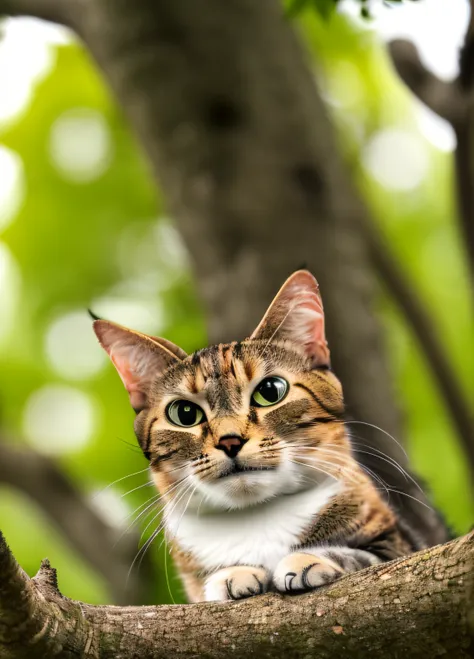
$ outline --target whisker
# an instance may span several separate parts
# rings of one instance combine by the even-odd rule
[[[355,449],[360,453],[367,454],[384,461],[394,467],[404,476],[407,481],[411,481],[420,492],[423,493],[423,489],[421,487],[417,482],[396,460],[385,454],[381,451],[374,448],[375,453],[370,451],[365,451],[359,448]],[[373,448],[369,446],[371,445],[362,444],[358,442],[354,442],[354,445],[359,446],[363,446],[367,448]]]
[[[143,530],[139,540],[140,543],[142,539],[147,530],[156,518],[165,510],[166,506],[173,502],[174,501],[170,502],[165,502],[165,503],[156,513],[153,517],[148,523],[144,530]],[[184,486],[184,481],[185,483],[188,478],[192,478],[189,475],[183,482],[183,488]],[[176,496],[180,497],[181,493],[178,489],[178,494],[174,496]]]
[[[400,490],[391,487],[387,484],[377,478],[376,478],[380,483],[383,487],[387,494],[391,492],[398,495],[405,496],[417,502],[427,508],[428,510],[433,511],[433,508],[424,502],[415,497],[414,496]],[[318,460],[318,458],[311,458],[310,456],[306,456],[310,459]],[[309,467],[312,465],[303,465]]]
[[[377,482],[386,490],[389,499],[388,485],[385,481],[369,468],[364,465],[357,463],[357,466],[368,474],[371,478]],[[339,459],[341,456],[337,453],[328,449],[325,451],[336,455]],[[317,458],[312,458],[315,459]]]
[[[373,453],[356,448],[357,451],[374,457],[384,461],[399,470],[406,480],[410,480],[423,495],[423,490],[417,482],[395,459],[376,448],[369,445],[354,441],[351,438],[364,439],[350,433],[351,443],[354,447],[359,446],[371,449],[376,452]],[[340,448],[337,444],[330,443],[319,446],[306,446],[305,448],[324,451],[329,449],[329,447]],[[382,484],[382,479],[366,466],[357,461],[357,463],[362,469],[370,471],[371,476]],[[338,458],[342,455],[338,453]]]
[[[317,466],[308,465],[308,464],[293,460],[290,460],[292,463],[298,465],[303,466],[307,468],[312,469],[331,478],[335,478],[334,474],[332,474],[324,469],[320,466],[316,467]]]
[[[145,506],[146,506],[142,511],[122,533],[114,545],[114,548],[117,544],[124,536],[138,521],[146,512],[148,510],[154,506],[160,499],[169,494],[188,478],[191,478],[188,476],[186,476],[171,487],[164,491],[162,494],[158,493],[150,498],[139,506],[127,516],[124,520],[125,521],[135,514],[138,511]]]
[[[345,464],[338,464],[329,462],[316,456],[309,456],[305,454],[300,454],[296,456],[303,460],[305,459],[314,460],[319,464],[323,464],[328,467],[332,469],[336,469],[343,472],[344,477],[351,482],[349,478],[352,478],[352,483],[357,483],[357,479],[352,476],[357,475],[357,470],[347,465],[347,461],[345,460]],[[339,459],[344,456],[334,453]],[[315,468],[310,465],[304,464],[304,466]],[[334,478],[335,478],[335,474],[329,474]],[[317,447],[307,447],[314,449]]]
[[[150,498],[144,503],[139,506],[126,517],[124,521],[125,521],[135,514],[137,511],[146,506],[142,512],[129,524],[125,530],[123,530],[119,537],[113,545],[114,549],[116,546],[122,539],[145,513],[159,500],[160,496],[161,495],[157,494]]]
[[[121,495],[121,498],[123,498],[136,491],[143,488],[148,487],[154,486],[154,483],[150,481],[150,482],[145,483],[138,486],[132,489]]]
[[[145,472],[146,471],[148,471],[149,467],[146,467],[146,468],[128,475],[122,477],[116,480],[109,484],[105,487],[97,492],[95,494],[92,498],[94,500],[95,498],[114,485],[124,480]]]
[[[127,576],[127,584],[129,579],[136,562],[140,557],[140,562],[138,566],[140,566],[144,555],[155,539],[161,530],[163,524],[160,524],[156,530],[152,533],[150,537],[139,550],[135,556],[129,569]],[[186,487],[183,493],[179,496],[178,501],[182,498],[192,485],[192,483]],[[165,504],[165,508],[169,504]],[[174,503],[177,505],[177,502]]]
[[[407,459],[409,458],[404,448],[398,440],[389,433],[383,429],[373,424],[367,422],[355,420],[347,421],[343,422],[347,425],[354,424],[359,424],[368,426],[380,431],[395,442]]]
[[[164,558],[165,572],[166,581],[168,590],[168,592],[173,603],[174,604],[176,604],[176,602],[173,595],[170,583],[168,568],[168,553],[167,548],[168,550],[168,545],[166,541],[166,536],[164,536],[165,540],[165,550],[164,554],[165,554]],[[169,553],[171,553],[171,549],[170,551]]]

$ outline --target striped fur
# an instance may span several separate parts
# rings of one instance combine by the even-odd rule
[[[284,592],[299,592],[324,585],[346,573],[408,553],[415,548],[393,512],[382,499],[376,487],[353,458],[349,438],[344,425],[344,406],[341,384],[331,370],[324,332],[324,315],[317,285],[310,274],[302,270],[287,281],[252,337],[244,341],[211,346],[188,356],[172,344],[101,320],[95,322],[95,330],[122,377],[137,413],[135,428],[141,448],[150,461],[153,478],[164,502],[163,521],[172,552],[190,601],[243,598],[274,589]],[[257,405],[252,395],[265,378],[277,376],[287,382],[287,394],[282,400],[267,407]],[[203,420],[192,427],[175,426],[170,420],[169,405],[178,399],[192,402],[202,410]],[[240,446],[236,456],[221,447],[225,439]]]

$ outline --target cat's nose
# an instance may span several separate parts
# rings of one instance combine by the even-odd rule
[[[232,434],[222,435],[217,445],[217,448],[222,450],[231,458],[235,458],[243,446],[245,442],[243,438],[238,435]]]

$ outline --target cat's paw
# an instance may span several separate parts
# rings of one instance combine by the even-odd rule
[[[326,557],[307,553],[297,552],[287,556],[278,563],[273,575],[273,582],[277,590],[284,593],[296,593],[311,590],[334,581],[344,574],[344,570],[333,561]]]
[[[235,600],[246,598],[264,593],[267,589],[270,581],[270,575],[268,571],[263,568],[248,566],[235,566],[222,569],[208,577],[205,583],[205,601],[212,601]]]

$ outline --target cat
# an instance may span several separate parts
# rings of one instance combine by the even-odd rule
[[[150,462],[152,476],[165,504],[162,518],[166,534],[189,601],[236,600],[274,590],[284,593],[300,593],[328,584],[346,574],[420,549],[395,513],[381,497],[375,485],[352,456],[350,439],[344,424],[344,404],[341,384],[330,368],[330,355],[325,335],[325,318],[318,285],[310,271],[298,270],[285,282],[253,334],[244,341],[210,346],[189,355],[166,339],[153,337],[98,318],[93,325],[96,335],[117,369],[136,413],[135,431],[143,453]]]

